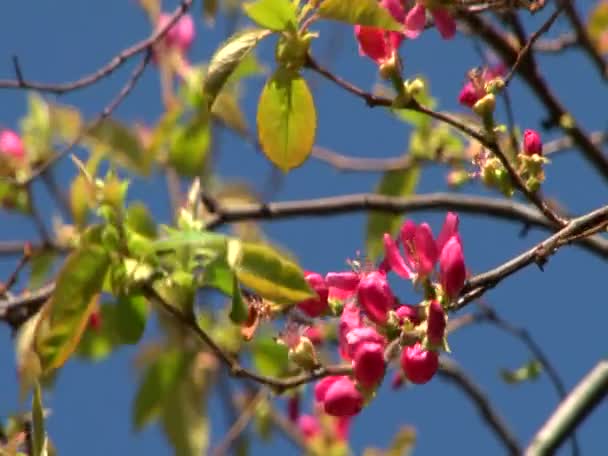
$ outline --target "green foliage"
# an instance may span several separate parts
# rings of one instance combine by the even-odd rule
[[[386,9],[381,6],[376,0],[358,0],[354,2],[351,0],[323,0],[320,5],[318,12],[319,16],[328,19],[354,24],[375,27],[387,30],[398,31],[403,31],[403,25],[396,21]]]
[[[36,383],[34,390],[32,401],[32,456],[46,456],[47,453],[46,448],[46,436],[44,422],[44,413],[42,405],[42,395],[40,385]]]
[[[205,108],[197,111],[185,125],[178,124],[174,126],[171,136],[169,151],[169,162],[180,175],[190,177],[200,176],[202,174],[211,142],[211,131],[208,112]]]
[[[295,5],[289,0],[256,0],[252,2],[243,4],[243,9],[248,17],[258,25],[274,31],[295,30],[297,24],[296,9]]]
[[[229,316],[232,321],[237,324],[243,323],[247,320],[248,314],[248,308],[242,296],[237,278],[233,275],[232,301],[231,310]]]
[[[269,338],[263,338],[259,337],[253,342],[252,353],[252,357],[255,368],[260,373],[267,376],[278,377],[282,375],[286,372],[288,364],[288,349],[286,345],[280,344]]]
[[[313,98],[307,83],[297,72],[280,67],[267,82],[263,89],[258,103],[257,120],[259,141],[265,154],[277,167],[286,172],[301,165],[308,157],[314,144],[317,120],[315,107]]]
[[[87,245],[71,254],[66,261],[57,279],[55,291],[45,306],[43,312],[43,317],[38,327],[36,345],[37,351],[40,357],[42,369],[46,372],[57,368],[63,364],[75,349],[87,324],[89,316],[95,302],[94,298],[101,290],[103,280],[109,265],[109,258],[107,252],[99,246]]]
[[[222,88],[239,65],[259,42],[259,41],[268,36],[271,32],[267,30],[254,29],[248,31],[237,33],[227,40],[213,55],[204,81],[203,88],[209,106],[213,106],[215,100],[217,96]]]
[[[368,217],[366,232],[366,240],[367,254],[371,260],[375,260],[383,253],[383,237],[384,233],[389,233],[392,237],[396,234],[401,224],[402,214],[392,214],[388,213],[372,212]],[[389,196],[407,196],[414,193],[420,177],[420,170],[419,166],[415,165],[402,170],[389,171],[384,174],[376,190],[377,194]]]
[[[542,364],[538,360],[532,359],[520,367],[514,370],[502,369],[500,371],[500,375],[503,380],[504,381],[509,384],[515,384],[527,381],[536,380],[542,372]]]

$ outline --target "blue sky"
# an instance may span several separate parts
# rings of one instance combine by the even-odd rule
[[[607,317],[603,262],[574,247],[566,247],[550,260],[544,273],[533,267],[521,271],[487,294],[487,302],[515,324],[530,330],[555,364],[569,389],[606,353],[603,336]],[[89,2],[66,0],[59,2],[5,2],[0,20],[0,79],[12,77],[11,55],[19,55],[26,78],[47,81],[70,81],[99,67],[126,46],[148,35],[150,26],[134,1]],[[60,454],[171,454],[156,425],[138,434],[131,433],[131,404],[136,384],[135,371],[131,365],[136,349],[128,348],[98,364],[71,360],[62,371],[55,389],[44,398],[53,412],[47,425]],[[366,445],[384,446],[403,423],[415,425],[419,434],[415,455],[435,455],[457,450],[458,454],[503,454],[503,450],[480,419],[471,403],[458,390],[436,378],[429,385],[394,391],[383,387],[375,401],[354,420],[351,438],[357,455]],[[519,342],[488,326],[475,326],[459,332],[449,340],[454,357],[491,397],[522,443],[527,442],[557,404],[557,396],[544,373],[537,381],[511,387],[501,381],[498,369],[519,367],[531,356]],[[366,157],[395,157],[407,150],[409,129],[382,110],[367,108],[364,103],[311,74],[304,73],[314,89],[319,123],[316,143],[347,155]],[[323,272],[344,268],[344,261],[364,247],[365,214],[263,223],[269,237],[294,252],[305,268]],[[402,47],[406,75],[425,74],[442,110],[462,110],[455,102],[467,70],[481,63],[470,39],[460,36],[452,42],[442,42],[434,30]],[[606,128],[605,108],[608,94],[593,65],[582,54],[571,52],[540,58],[542,70],[566,106],[589,131]],[[534,229],[522,239],[518,223],[498,223],[488,217],[461,215],[461,228],[468,268],[477,273],[497,265],[536,243],[546,235]],[[572,151],[557,155],[547,170],[546,194],[561,201],[576,214],[605,204],[605,185],[578,152]],[[289,174],[272,198],[286,200],[372,191],[380,177],[378,173],[341,173],[311,158],[305,165]],[[377,80],[375,64],[359,57],[350,27],[320,25],[321,36],[313,45],[313,52],[335,72],[369,90]],[[218,170],[224,178],[246,179],[263,190],[272,168],[255,149],[223,132]],[[154,123],[162,111],[157,71],[150,66],[136,88],[114,115],[126,122]],[[135,60],[91,88],[61,97],[60,101],[78,106],[90,118],[113,98],[132,70]],[[19,409],[12,345],[7,327],[0,327],[0,365],[5,366],[0,398],[0,417]],[[539,128],[545,113],[529,90],[516,79],[510,88],[518,124],[523,128]],[[200,2],[194,1],[198,35],[190,56],[193,62],[206,61],[223,38],[227,25],[221,20],[211,29],[200,21]],[[601,454],[606,447],[604,434],[608,411],[605,403],[583,425],[578,434],[584,454]],[[169,213],[166,192],[155,177],[134,185],[130,197],[146,201],[161,220],[166,221]],[[14,129],[27,109],[25,92],[4,90],[0,94],[0,124]],[[36,233],[28,220],[2,212],[2,240],[35,239]],[[424,170],[418,193],[445,190],[445,170],[437,167]],[[260,76],[247,85],[243,104],[250,124],[255,125],[256,101],[264,81]],[[216,398],[209,403],[214,416],[212,441],[216,443],[227,426]],[[254,445],[252,454],[290,454],[294,450],[279,438],[272,446]],[[413,214],[414,220],[428,220],[437,233],[445,213]],[[65,159],[55,170],[60,182],[66,182],[74,167]],[[36,187],[44,213],[50,218],[54,210],[42,187]],[[14,259],[0,257],[0,277],[6,277],[14,266]],[[272,68],[271,42],[261,48],[261,55]],[[541,24],[541,16],[525,21],[529,33]],[[470,185],[463,192],[489,194],[477,185]],[[543,133],[545,141],[560,136],[559,130]],[[555,24],[552,34],[567,26],[563,18]],[[165,2],[165,10],[175,5]]]

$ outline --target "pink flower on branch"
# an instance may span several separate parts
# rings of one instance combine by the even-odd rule
[[[393,58],[404,38],[403,34],[399,32],[385,30],[373,27],[357,25],[355,27],[355,35],[359,45],[359,53],[370,58],[380,65],[381,64]],[[401,23],[405,20],[405,11],[400,0],[381,0],[380,5],[389,11],[395,20]]]
[[[456,23],[447,9],[441,6],[441,2],[430,0],[417,0],[415,4],[406,15],[405,22],[406,29],[405,34],[408,38],[413,39],[417,38],[423,31],[426,25],[426,12],[429,11],[434,20],[436,27],[444,40],[450,39],[455,36],[456,28]]]
[[[439,365],[438,356],[435,351],[425,350],[419,342],[414,345],[405,347],[402,353],[401,360],[401,366],[407,379],[413,383],[418,384],[428,383],[435,374]]]

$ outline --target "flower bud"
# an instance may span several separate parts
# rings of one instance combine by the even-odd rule
[[[540,135],[537,131],[531,129],[527,129],[524,133],[523,144],[523,150],[525,154],[529,156],[534,155],[542,155],[543,144]]]
[[[328,307],[328,288],[323,277],[320,274],[312,272],[305,272],[304,276],[310,287],[314,290],[318,297],[308,299],[297,304],[297,306],[305,313],[312,318],[317,317],[323,313]]]
[[[101,328],[102,322],[102,316],[100,311],[98,310],[94,310],[90,315],[88,321],[88,327],[93,330],[98,332]]]
[[[352,359],[354,357],[358,349],[365,343],[373,343],[381,345],[383,348],[386,344],[386,339],[375,330],[374,328],[366,326],[367,327],[359,327],[353,329],[346,334],[347,349],[350,356]]]
[[[320,425],[317,419],[310,415],[301,415],[297,420],[297,426],[300,431],[306,440],[311,439],[315,437],[320,434],[322,430]]]
[[[457,236],[452,236],[441,251],[439,260],[440,270],[440,280],[445,293],[449,298],[453,298],[457,296],[463,288],[466,277],[466,270],[461,242]]]
[[[385,365],[383,345],[371,342],[366,342],[359,346],[355,354],[353,362],[354,372],[354,376],[360,385],[366,388],[374,388],[382,379],[385,372]]]
[[[323,403],[325,412],[330,415],[338,417],[347,416],[352,416],[360,412],[363,406],[363,397],[350,378],[343,376],[337,379],[330,385],[325,394]]]
[[[401,358],[401,366],[405,375],[410,382],[417,384],[423,384],[428,382],[434,375],[438,369],[439,364],[437,352],[425,350],[419,342],[412,346],[408,346],[403,350]]]
[[[322,379],[316,383],[314,390],[315,400],[320,403],[324,402],[327,391],[332,384],[342,377],[336,376],[327,376]]]
[[[438,345],[442,343],[446,328],[446,315],[441,305],[437,300],[432,301],[428,307],[427,324],[427,337],[429,342],[434,345]]]
[[[473,108],[473,107],[485,94],[484,92],[476,88],[472,82],[467,82],[462,88],[458,97],[458,100],[460,104]]]
[[[402,326],[406,321],[409,321],[415,325],[420,324],[421,320],[419,312],[419,307],[410,305],[404,304],[395,309],[395,313],[399,318],[399,322]]]
[[[324,338],[324,335],[321,329],[317,326],[313,326],[309,327],[305,330],[303,335],[307,337],[314,345],[319,345],[323,342]]]
[[[21,139],[17,133],[11,130],[6,129],[1,131],[0,132],[0,153],[4,154],[10,157],[17,159],[21,159],[25,156],[25,151],[23,143]]]
[[[389,310],[393,307],[394,301],[394,297],[392,293],[385,274],[375,271],[366,275],[359,284],[357,295],[359,304],[366,313],[368,317],[374,322],[381,325],[385,324],[387,320]]]
[[[300,367],[305,370],[312,370],[319,365],[319,364],[314,346],[308,337],[302,336],[296,346],[290,349],[288,353],[289,359]]]
[[[496,100],[494,94],[487,94],[480,99],[474,104],[472,108],[474,112],[484,119],[489,118],[493,115],[496,105]]]
[[[195,27],[193,19],[190,14],[185,14],[177,20],[165,34],[163,42],[169,48],[175,48],[184,53],[188,51],[194,41],[195,35]],[[163,29],[168,24],[171,17],[169,14],[164,13],[160,15],[158,22],[158,30]]]

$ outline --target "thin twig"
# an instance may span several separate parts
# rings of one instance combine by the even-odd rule
[[[42,92],[58,94],[62,94],[84,88],[95,83],[108,76],[134,56],[140,53],[151,49],[168,31],[191,7],[193,0],[182,0],[163,28],[156,30],[147,38],[136,43],[120,52],[115,56],[106,64],[94,72],[72,82],[55,84],[25,80],[17,57],[13,55],[13,64],[16,75],[16,80],[0,80],[0,88],[17,89],[30,89]]]
[[[472,401],[477,408],[481,416],[507,450],[510,455],[518,455],[521,453],[520,445],[511,430],[509,429],[504,420],[494,408],[489,399],[475,382],[470,378],[466,374],[455,362],[446,358],[442,358],[440,362],[440,369],[438,373],[440,377],[453,383],[459,387]]]
[[[561,403],[536,434],[524,454],[528,456],[545,456],[552,455],[568,437],[608,394],[608,360],[601,360],[579,383]]]

